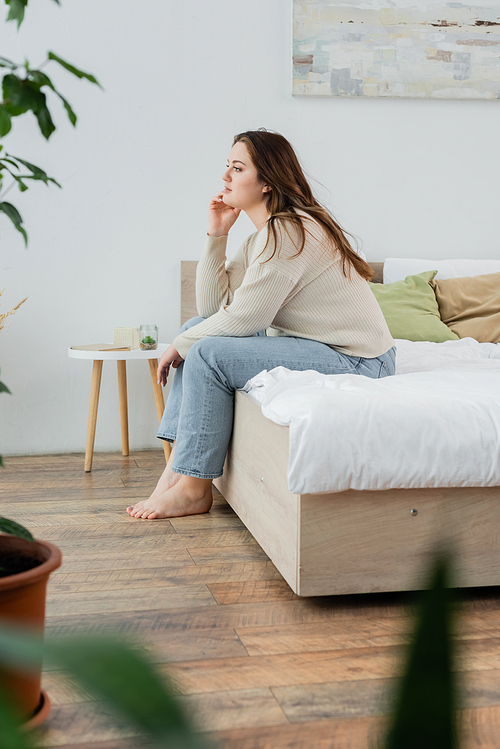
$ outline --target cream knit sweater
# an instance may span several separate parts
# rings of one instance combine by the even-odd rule
[[[266,243],[268,226],[249,236],[226,267],[226,237],[207,237],[205,248],[197,267],[196,284],[196,298],[199,315],[208,318],[176,337],[172,344],[184,359],[195,341],[209,336],[246,337],[266,328],[267,335],[288,336],[317,340],[349,355],[373,358],[385,353],[394,344],[380,307],[366,281],[351,267],[350,278],[343,276],[341,255],[333,251],[324,230],[318,222],[308,219],[304,217],[306,240],[302,253],[294,258],[300,244],[297,230],[287,222],[287,230],[277,226],[279,245],[276,254],[267,262],[263,262],[271,256],[274,245],[271,237],[264,254],[260,255]]]

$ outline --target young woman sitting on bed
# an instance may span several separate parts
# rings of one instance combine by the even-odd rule
[[[372,276],[369,266],[354,252],[340,226],[315,199],[291,145],[283,136],[262,129],[236,135],[222,179],[225,187],[210,202],[207,240],[196,275],[196,294],[199,316],[188,321],[162,356],[158,368],[158,381],[164,386],[171,366],[177,370],[157,437],[174,443],[170,459],[151,497],[126,509],[134,518],[157,519],[209,512],[212,504],[211,480],[221,475],[232,428],[234,392],[261,371],[283,366],[292,370],[314,370],[326,374],[358,374],[378,379],[395,373],[395,346],[380,308],[366,281]],[[227,234],[243,210],[257,229],[244,243],[226,267]]]

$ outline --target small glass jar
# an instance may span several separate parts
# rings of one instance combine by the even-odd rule
[[[158,327],[155,325],[140,325],[139,335],[140,349],[145,351],[150,350],[156,350],[158,345]]]

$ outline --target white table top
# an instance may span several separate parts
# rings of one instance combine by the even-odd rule
[[[138,360],[159,359],[164,351],[171,345],[167,343],[158,343],[157,350],[152,350],[144,351],[139,348],[127,351],[87,351],[68,348],[68,357],[78,359],[112,361],[123,360]]]

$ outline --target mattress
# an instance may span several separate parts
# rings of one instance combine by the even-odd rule
[[[460,340],[437,343],[397,340],[396,375],[378,380],[358,375],[322,375],[312,370],[297,372],[281,367],[262,372],[249,381],[243,390],[260,406],[264,416],[279,424],[289,427],[288,487],[291,492],[300,494],[342,492],[348,490],[382,490],[404,488],[500,486],[500,344],[479,343],[469,337]]]

